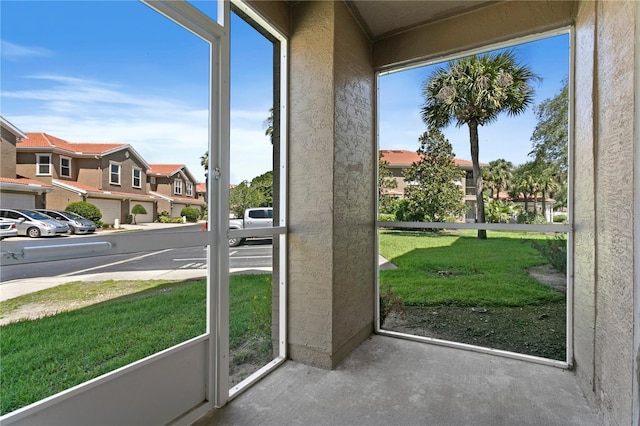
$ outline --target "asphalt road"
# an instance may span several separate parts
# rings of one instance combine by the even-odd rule
[[[123,271],[137,271],[179,269],[201,269],[206,270],[206,247],[192,247],[190,248],[170,249],[123,255],[113,255],[85,258],[78,260],[70,260],[52,261],[19,265],[4,266],[0,271],[0,284],[13,280],[20,279],[57,276],[71,276],[90,273],[105,273]],[[268,268],[272,266],[272,247],[271,240],[249,240],[242,246],[230,248],[230,256],[229,261],[231,270],[249,270],[259,268]]]

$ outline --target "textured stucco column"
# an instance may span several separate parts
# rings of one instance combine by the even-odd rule
[[[634,95],[637,91],[634,69],[637,38],[635,31],[636,3],[629,1],[582,1],[576,21],[575,116],[575,248],[574,267],[575,271],[574,332],[576,371],[587,396],[595,403],[602,415],[605,424],[633,424],[633,387],[640,378],[634,376],[634,358],[638,352],[633,346],[634,310],[639,309],[634,304],[634,221],[640,220],[634,214],[634,198],[638,198],[638,188],[634,188]]]
[[[373,332],[375,273],[375,167],[377,159],[374,136],[374,74],[371,62],[370,44],[342,2],[296,2],[291,9],[289,128],[289,192],[288,205],[289,221],[288,254],[289,285],[288,306],[289,355],[294,360],[324,368],[332,368]]]

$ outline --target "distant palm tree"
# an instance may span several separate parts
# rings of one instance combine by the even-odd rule
[[[487,168],[483,169],[483,179],[486,179],[487,187],[490,191],[491,198],[494,196],[494,190],[496,196],[499,196],[500,192],[505,191],[509,191],[510,189],[513,177],[513,164],[505,159],[498,159],[490,162]]]
[[[273,136],[274,110],[272,106],[269,110],[269,115],[267,119],[263,122],[263,126],[267,127],[266,128],[265,132],[265,136],[269,136],[272,145],[273,143]]]
[[[207,151],[200,157],[200,162],[202,167],[203,166],[206,172],[207,170],[208,172],[209,155],[208,151]]]
[[[485,223],[482,176],[479,161],[478,127],[496,121],[500,113],[505,112],[510,115],[522,114],[533,101],[533,90],[531,83],[539,78],[529,67],[517,64],[513,51],[498,52],[478,56],[476,55],[449,62],[447,68],[440,68],[424,83],[423,92],[426,101],[421,113],[426,125],[440,129],[445,128],[454,121],[457,126],[468,125],[470,137],[470,145],[476,191],[477,215],[477,223]],[[486,230],[478,230],[478,238],[486,240]]]

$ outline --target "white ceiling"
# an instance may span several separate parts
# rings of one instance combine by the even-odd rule
[[[450,0],[346,0],[347,4],[366,31],[371,39],[374,40],[431,22],[464,12],[496,1],[478,0],[470,0],[466,1]]]

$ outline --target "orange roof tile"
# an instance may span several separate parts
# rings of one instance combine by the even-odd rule
[[[415,162],[421,161],[420,155],[416,151],[402,150],[381,150],[382,156],[382,160],[386,161],[392,166],[408,166]],[[473,165],[472,161],[462,159],[454,158],[453,160],[456,165],[461,166],[471,166]],[[485,165],[485,163],[480,163],[481,165]]]
[[[166,175],[170,176],[176,173],[180,170],[186,166],[183,164],[149,164],[150,168],[147,170],[147,174]]]
[[[56,148],[75,153],[88,154],[100,154],[119,148],[127,146],[127,144],[117,143],[72,143],[45,133],[26,133],[27,137],[23,139],[17,144],[17,148],[35,148],[39,147],[46,148]]]
[[[55,180],[53,181],[57,186],[64,187],[70,187],[84,192],[91,193],[107,195],[113,195],[120,196],[128,198],[147,198],[151,200],[158,199],[152,195],[141,193],[134,193],[115,191],[110,191],[102,190],[98,188],[79,182],[75,181],[61,181]]]
[[[200,192],[206,192],[207,188],[206,187],[206,183],[197,183],[196,186],[196,192],[202,193]]]
[[[34,186],[38,186],[46,188],[52,188],[52,185],[47,184],[43,182],[31,179],[25,178],[8,178],[0,177],[0,182],[5,183],[23,185]]]

